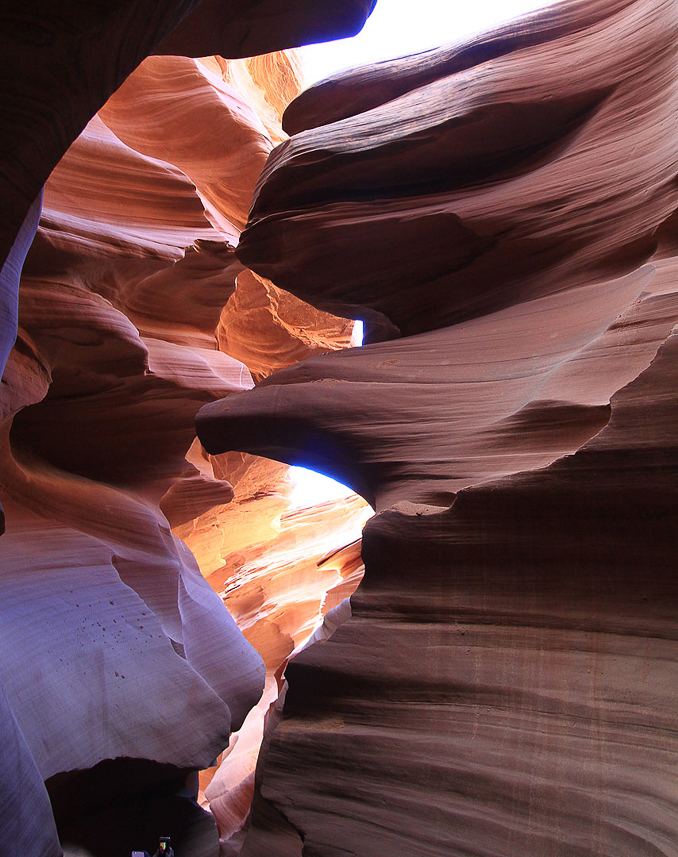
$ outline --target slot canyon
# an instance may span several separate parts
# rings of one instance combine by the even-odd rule
[[[348,70],[305,88],[301,46],[355,35],[373,11],[373,0],[24,0],[1,8],[0,226],[0,857],[129,857],[169,835],[177,857],[678,857],[678,336],[678,0],[567,0],[441,47]],[[319,471],[347,486],[337,497],[311,500],[295,491],[297,466]]]

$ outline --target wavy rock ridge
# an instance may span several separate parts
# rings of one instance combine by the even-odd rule
[[[519,855],[675,855],[676,653],[676,385],[674,328],[678,311],[675,213],[677,206],[676,3],[662,0],[589,0],[555,7],[489,37],[339,76],[306,92],[290,107],[284,124],[294,135],[272,153],[262,174],[238,255],[250,268],[320,308],[370,320],[372,345],[315,358],[267,378],[255,389],[203,407],[198,418],[199,436],[210,452],[237,449],[319,467],[351,485],[383,510],[366,527],[363,547],[366,575],[353,601],[353,617],[326,642],[303,652],[287,670],[290,688],[260,766],[254,816],[241,855]]]
[[[338,563],[314,584],[317,595],[288,618],[283,603],[259,639],[280,653],[265,665],[203,577],[194,556],[170,528],[188,528],[194,538],[205,516],[218,517],[239,492],[226,478],[230,463],[197,453],[193,418],[200,405],[253,385],[246,363],[219,350],[220,318],[245,270],[232,253],[259,173],[273,145],[283,139],[279,113],[300,84],[294,55],[280,54],[235,62],[216,57],[156,56],[143,62],[87,126],[52,172],[45,189],[42,217],[23,270],[17,338],[0,389],[0,490],[7,522],[0,549],[3,590],[0,629],[2,704],[0,850],[9,855],[60,855],[59,837],[106,856],[154,846],[159,833],[173,824],[175,843],[187,853],[214,855],[219,847],[213,819],[173,795],[190,771],[208,766],[258,703],[267,667],[273,675],[319,613],[327,587],[340,587],[356,565]],[[9,245],[40,180],[100,103],[173,25],[192,8],[190,3],[162,3],[132,37],[127,26],[150,10],[128,2],[110,14],[101,5],[85,14],[67,1],[56,16],[45,12],[39,32],[50,44],[21,83],[22,51],[39,16],[30,2],[19,13],[1,13],[17,64],[4,91],[16,132],[0,172],[0,184],[11,175],[1,227]],[[280,16],[274,35],[237,2],[215,10],[209,35],[189,15],[173,38],[170,50],[203,53],[204,38],[219,39],[223,53],[253,52],[357,28],[373,4],[357,2],[328,10],[322,26],[313,23],[311,2],[288,11],[268,1],[256,13]],[[352,324],[308,308],[290,296],[271,299],[275,287],[248,275],[239,292],[264,290],[257,310],[262,343],[242,356],[260,375],[321,349],[346,347]],[[16,288],[23,258],[36,230],[40,205],[33,205],[2,271],[3,342],[9,351],[16,328]],[[50,109],[40,116],[21,110],[40,80]],[[250,509],[264,505],[269,488],[250,472]],[[242,341],[241,322],[229,317],[228,337]],[[355,501],[344,517],[361,523],[363,506]],[[78,45],[62,38],[77,16]],[[238,480],[257,467],[247,461],[234,469]],[[100,73],[115,51],[115,74]],[[287,622],[288,644],[280,646],[280,623]],[[209,557],[225,557],[234,549],[225,545]],[[63,85],[74,74],[83,77],[73,89]],[[316,522],[314,537],[319,546],[324,524]],[[105,50],[101,50],[100,27],[107,28]],[[240,532],[241,547],[256,538]],[[37,152],[29,142],[37,136],[43,141]],[[205,554],[206,533],[195,544]],[[266,341],[274,350],[265,366]]]
[[[201,780],[222,836],[221,854],[275,857],[523,855],[675,856],[676,660],[676,208],[676,12],[675,0],[584,0],[563,4],[468,43],[352,72],[310,89],[289,107],[280,131],[280,112],[298,88],[294,59],[281,54],[236,63],[210,54],[237,56],[357,28],[372,2],[310,3],[127,0],[84,8],[68,0],[50,11],[30,0],[18,12],[0,12],[11,77],[4,81],[0,298],[4,361],[15,336],[19,271],[38,223],[40,188],[48,175],[42,219],[23,270],[18,338],[0,387],[0,489],[8,523],[0,544],[3,591],[0,628],[0,848],[10,855],[60,855],[58,836],[110,856],[146,847],[172,822],[178,852],[217,857],[215,822],[177,795],[188,772],[222,758]],[[354,498],[331,507],[291,510],[284,467],[248,453],[319,467],[357,488],[380,512],[366,527],[361,559],[352,534],[366,513]],[[367,319],[370,345],[345,352],[351,324],[328,313]],[[290,688],[271,712],[285,664],[324,613],[324,622],[287,670]],[[255,788],[252,771],[266,720],[268,725]],[[348,622],[346,596],[362,573]],[[252,823],[241,831],[253,791]]]

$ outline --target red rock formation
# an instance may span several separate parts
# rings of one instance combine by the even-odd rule
[[[215,53],[228,57],[245,57],[306,43],[357,33],[374,4],[374,0],[322,0],[297,0],[292,4],[278,0],[229,0],[161,0],[125,0],[84,5],[76,0],[49,5],[39,0],[28,0],[20,5],[5,5],[0,12],[0,42],[5,62],[2,83],[3,120],[0,141],[0,194],[4,202],[0,233],[0,258],[5,260],[24,222],[28,234],[36,223],[28,213],[53,168],[98,109],[145,57],[155,52],[191,56],[204,56]],[[18,245],[26,245],[27,237],[22,233]],[[11,279],[15,290],[18,276]]]
[[[278,114],[298,84],[294,61],[278,55],[235,64],[221,58],[156,57],[144,63],[75,142],[48,182],[41,224],[24,271],[18,341],[8,363],[0,393],[0,490],[7,514],[7,532],[0,543],[4,599],[0,627],[2,701],[2,793],[12,794],[0,815],[0,851],[23,856],[60,854],[44,780],[64,834],[77,828],[80,811],[80,842],[95,850],[143,848],[133,837],[167,810],[144,802],[143,790],[181,784],[187,770],[207,766],[256,703],[263,687],[264,666],[202,576],[191,552],[171,533],[168,519],[180,526],[231,500],[234,493],[229,483],[197,468],[185,456],[194,439],[193,416],[201,404],[253,384],[246,366],[218,350],[216,325],[242,269],[231,247],[245,218],[255,180],[273,144],[283,138]],[[67,2],[52,12],[29,3],[16,11],[2,11],[1,43],[11,42],[4,99],[1,249],[11,249],[0,274],[3,362],[16,333],[16,288],[23,259],[35,231],[40,205],[29,206],[56,161],[93,112],[183,16],[185,20],[171,47],[203,52],[200,18],[184,17],[197,4],[168,2],[151,7],[141,2],[86,10]],[[300,2],[292,9],[276,2],[222,4],[209,39],[230,22],[221,50],[234,56],[357,27],[372,3],[358,1],[326,9],[320,24],[311,20],[312,3]],[[105,796],[116,805],[131,799],[150,819],[129,808],[126,826],[105,817]],[[214,822],[210,823],[203,854],[215,852]],[[165,765],[151,769],[126,760],[148,760]],[[201,133],[202,158],[193,144],[197,127]],[[203,823],[187,817],[180,822],[187,830]],[[26,50],[37,38],[44,43],[40,53]]]
[[[585,62],[578,21],[548,44],[549,64],[558,78],[540,73],[546,46],[538,44],[485,62],[482,51],[475,64],[449,75],[450,50],[425,54],[420,63],[433,81],[423,86],[410,74],[411,60],[404,60],[406,92],[382,103],[376,100],[383,93],[377,78],[374,103],[367,112],[303,131],[275,151],[262,174],[239,257],[263,275],[312,303],[340,314],[360,314],[409,334],[435,329],[562,289],[574,283],[608,278],[632,269],[651,252],[651,234],[673,209],[673,192],[664,175],[673,153],[673,115],[668,100],[657,96],[668,73],[661,62],[641,66],[651,37],[661,53],[670,35],[653,19],[639,29],[637,15],[627,11],[589,28],[615,43],[614,55],[590,49]],[[330,99],[334,90],[343,105],[343,87],[329,83],[313,88],[304,101],[311,112],[315,101]],[[640,152],[637,140],[652,132],[655,145]],[[634,111],[640,86],[649,93],[642,111]],[[629,148],[635,144],[638,170],[627,170]],[[502,268],[502,285],[496,282],[496,268]],[[352,253],[340,253],[339,246],[352,246]],[[397,278],[382,275],[392,268]]]
[[[676,835],[672,770],[676,753],[676,482],[675,325],[678,307],[675,3],[668,0],[578,0],[471,42],[350,73],[309,90],[287,112],[285,142],[278,115],[296,87],[295,63],[278,56],[240,62],[169,55],[255,51],[356,26],[372,2],[327,3],[314,21],[311,1],[124,3],[45,10],[40,31],[31,0],[19,12],[3,13],[0,43],[10,44],[3,144],[0,318],[11,345],[19,271],[37,221],[39,188],[69,142],[144,56],[155,50],[79,137],[46,184],[44,215],[23,275],[19,337],[0,388],[0,487],[9,525],[1,541],[0,698],[0,848],[12,855],[60,855],[49,799],[63,835],[112,855],[145,846],[151,824],[179,821],[187,802],[148,796],[180,787],[187,771],[206,765],[231,741],[201,784],[221,829],[222,854],[263,855],[589,855],[674,855]],[[381,510],[364,534],[366,577],[350,607],[345,599],[364,570],[354,531],[367,514],[355,498],[313,509],[291,510],[285,467],[245,452],[318,467],[355,487]],[[216,852],[215,822],[189,814],[179,822],[199,854]],[[367,319],[372,345],[345,352],[350,325],[325,311]],[[264,160],[280,141],[258,184],[238,260],[233,249]],[[255,786],[252,772],[266,719],[265,753]],[[288,659],[289,692],[271,709]],[[207,453],[195,439],[192,417],[205,402],[198,422]],[[253,791],[256,807],[249,829],[241,830]],[[118,838],[98,841],[111,822]]]
[[[324,644],[305,650],[288,669],[290,690],[261,767],[254,819],[241,855],[385,855],[672,855],[676,838],[672,769],[676,748],[676,472],[675,335],[678,295],[675,231],[677,138],[675,4],[658,0],[560,5],[496,37],[355,73],[313,89],[289,112],[295,136],[274,151],[261,177],[238,256],[254,270],[321,308],[369,318],[375,339],[400,331],[401,338],[316,358],[267,378],[255,389],[201,409],[198,433],[210,453],[235,448],[319,467],[341,478],[383,509],[366,528],[363,550],[367,575],[353,600],[353,617]]]
[[[3,389],[1,488],[9,525],[0,545],[4,597],[2,607],[2,684],[22,737],[43,780],[51,778],[52,799],[61,804],[55,774],[92,767],[109,758],[143,758],[185,769],[208,765],[257,700],[263,685],[263,665],[204,581],[190,552],[172,534],[157,502],[181,476],[198,476],[183,457],[193,438],[193,415],[200,403],[252,383],[244,366],[215,350],[214,331],[221,307],[213,308],[211,343],[204,328],[214,293],[228,296],[234,287],[224,251],[203,254],[203,281],[195,283],[196,265],[183,257],[182,242],[220,238],[205,220],[191,184],[174,168],[135,154],[95,120],[56,175],[45,196],[45,220],[23,278],[20,340],[9,361]],[[147,283],[170,271],[175,291],[190,277],[188,293],[203,300],[162,339],[164,305],[152,322],[153,304],[141,301],[159,287]],[[224,485],[201,484],[197,504],[212,504]],[[109,172],[114,191],[89,169],[92,163]],[[220,662],[224,651],[232,651],[230,667]]]
[[[314,309],[246,269],[238,277],[236,290],[224,308],[217,331],[220,350],[244,362],[257,382],[274,372],[306,358],[341,348],[348,348],[351,342],[353,323],[343,319],[338,326],[336,317]]]
[[[281,675],[291,654],[306,642],[321,618],[341,604],[352,594],[361,579],[363,570],[359,542],[354,541],[372,512],[360,498],[354,497],[287,512],[271,523],[270,535],[261,534],[258,541],[247,533],[239,545],[237,537],[223,540],[237,550],[223,558],[222,565],[207,578],[224,600],[239,627],[264,659],[267,669],[267,685],[259,705],[249,715],[243,727],[231,740],[231,744],[218,769],[200,777],[205,797],[218,822],[222,838],[226,840],[241,828],[247,815],[254,785],[254,771],[268,708],[277,698],[282,681]],[[266,519],[261,500],[252,503],[236,493],[236,502],[222,509],[219,531],[224,534],[247,531],[246,513],[259,528]],[[199,529],[194,538],[184,537],[198,557],[202,537]],[[273,534],[276,522],[280,532]],[[338,551],[335,546],[348,543]]]

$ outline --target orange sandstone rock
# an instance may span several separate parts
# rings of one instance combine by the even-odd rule
[[[190,450],[195,440],[193,416],[202,404],[253,385],[247,366],[218,349],[217,325],[243,267],[232,251],[259,171],[272,144],[283,138],[279,119],[287,97],[298,87],[295,61],[282,55],[237,63],[215,58],[155,57],[142,64],[99,116],[93,118],[55,169],[45,191],[43,218],[23,274],[19,335],[0,389],[0,490],[7,515],[7,532],[0,542],[0,566],[5,596],[2,609],[3,793],[7,777],[25,776],[26,811],[16,812],[16,801],[5,802],[14,825],[28,813],[36,820],[8,843],[9,825],[0,821],[0,846],[21,857],[59,854],[44,779],[63,830],[72,833],[77,805],[92,813],[106,788],[122,803],[142,784],[119,783],[120,772],[141,770],[128,760],[153,760],[165,786],[187,770],[207,766],[257,703],[264,685],[264,663],[235,625],[218,594],[207,584],[187,546],[173,533],[230,503],[235,491],[220,470],[210,472]],[[18,166],[3,221],[3,240],[16,226],[14,216],[56,160],[56,156],[99,104],[148,51],[143,38],[129,39],[129,15],[144,15],[143,4],[126,4],[108,18],[107,39],[117,49],[124,33],[129,42],[105,80],[87,80],[86,70],[107,59],[95,37],[72,52],[43,91],[50,114],[33,118],[29,137],[40,126],[44,139],[35,152],[18,133],[6,153],[32,170],[29,182]],[[39,212],[35,205],[2,272],[6,346],[11,346],[16,282]],[[79,31],[64,41],[47,17],[43,22],[48,64],[97,26],[100,9],[84,15]],[[2,34],[17,37],[12,56],[18,58],[31,3]],[[124,851],[140,823],[130,820],[108,837]],[[147,22],[156,42],[162,35],[162,9]],[[62,73],[76,74],[83,79],[67,96]],[[207,162],[194,145],[196,128],[208,150]],[[58,24],[67,28],[73,8],[65,3]],[[304,9],[286,35],[303,26]],[[26,85],[38,80],[42,55]],[[65,90],[50,103],[52,83]],[[334,324],[339,339],[348,322]],[[306,629],[308,616],[299,614],[298,625]],[[295,360],[305,347],[290,347]],[[92,89],[84,104],[82,85]]]

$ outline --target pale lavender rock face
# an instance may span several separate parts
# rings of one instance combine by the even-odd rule
[[[235,728],[257,698],[261,674],[258,658],[236,628],[216,595],[178,553],[148,559],[125,557],[125,545],[103,545],[99,539],[58,526],[35,531],[35,519],[26,527],[10,515],[11,529],[3,538],[3,569],[2,678],[8,699],[44,779],[61,771],[88,768],[102,759],[120,757],[147,758],[185,768],[206,766],[227,742],[231,727],[231,707]],[[232,652],[230,663],[224,664],[223,651]],[[149,580],[149,564],[154,563],[154,579]],[[74,567],[84,579],[73,581]],[[55,568],[54,560],[58,555],[61,568]]]
[[[17,722],[1,684],[0,685],[0,794],[2,798],[0,806],[0,822],[2,853],[8,857],[61,857],[62,852],[59,842],[47,791],[30,749]]]
[[[19,283],[23,264],[36,232],[41,211],[42,195],[41,193],[31,207],[0,270],[0,377],[6,364],[8,357],[16,339],[17,327]]]

